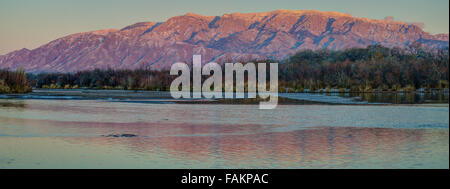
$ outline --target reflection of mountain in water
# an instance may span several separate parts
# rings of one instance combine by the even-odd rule
[[[250,135],[228,135],[217,137],[212,136],[168,137],[145,138],[141,137],[125,139],[98,138],[85,141],[83,145],[105,145],[110,147],[119,146],[127,149],[125,153],[133,154],[160,153],[170,159],[178,159],[179,161],[174,161],[173,167],[182,167],[188,165],[199,167],[206,164],[215,167],[228,168],[232,167],[243,168],[362,168],[393,168],[398,167],[421,168],[415,161],[427,161],[431,158],[440,158],[433,154],[429,154],[430,150],[446,154],[443,145],[448,147],[448,141],[445,145],[445,137],[448,140],[448,130],[435,131],[410,129],[365,128],[343,127],[322,127],[289,132],[269,133]],[[205,131],[195,129],[194,133],[201,133]],[[195,162],[204,162],[196,166]],[[71,138],[65,141],[72,142]]]

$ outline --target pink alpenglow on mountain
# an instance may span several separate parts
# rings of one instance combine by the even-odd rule
[[[141,68],[162,69],[169,69],[174,62],[191,62],[193,53],[202,55],[202,62],[234,62],[268,58],[278,60],[282,60],[299,51],[307,49],[317,50],[322,49],[337,50],[378,44],[388,47],[398,47],[403,48],[415,42],[434,48],[443,48],[448,47],[448,34],[432,35],[423,31],[419,26],[387,19],[379,20],[352,17],[351,15],[333,12],[277,10],[272,12],[256,13],[236,13],[219,16],[204,16],[191,13],[181,16],[173,17],[164,22],[144,22],[131,25],[119,30],[113,29],[73,34],[53,41],[33,50],[23,49],[15,51],[0,57],[0,68],[6,68],[10,69],[23,68],[29,72],[71,72],[98,68],[131,69]]]

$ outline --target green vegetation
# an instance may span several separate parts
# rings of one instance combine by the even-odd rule
[[[448,80],[449,76],[449,50],[448,48],[432,52],[428,52],[420,48],[412,48],[405,50],[395,48],[391,49],[380,46],[371,46],[364,49],[352,49],[341,51],[303,51],[296,54],[289,59],[286,63],[281,65],[279,75],[280,79],[279,88],[288,88],[301,91],[307,88],[315,90],[320,89],[334,89],[338,90],[349,89],[355,92],[394,91],[402,90],[405,91],[413,91],[420,88],[428,89],[432,88],[437,89],[448,88],[449,84]]]
[[[110,69],[106,70],[101,70],[97,69],[90,71],[84,71],[73,73],[53,73],[29,74],[28,77],[31,83],[38,88],[61,89],[76,89],[82,87],[93,89],[113,89],[136,90],[152,90],[157,91],[168,90],[170,87],[170,83],[173,77],[170,76],[168,71],[138,70],[114,70]]]
[[[21,69],[15,70],[17,71],[0,70],[0,93],[22,93],[31,92],[32,90],[30,86],[27,81],[27,78],[25,72]]]
[[[405,91],[403,92],[414,91],[421,88],[425,90],[449,88],[449,48],[438,50],[432,52],[424,50],[417,46],[413,46],[408,49],[390,48],[379,46],[370,46],[366,48],[337,51],[322,50],[316,51],[306,50],[296,54],[279,64],[279,91],[286,92],[302,92],[306,91],[327,92],[346,92]],[[136,70],[110,70],[103,70],[84,71],[73,73],[53,73],[29,74],[28,78],[33,86],[40,88],[58,88],[62,89],[81,88],[137,90],[150,90],[161,91],[168,90],[171,82],[176,76],[170,76],[168,71],[160,71],[140,69]],[[253,61],[256,62],[277,62],[270,60],[264,61]]]

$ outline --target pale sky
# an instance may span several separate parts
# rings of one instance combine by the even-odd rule
[[[310,10],[333,11],[345,13],[349,13],[354,16],[381,19],[391,16],[400,21],[425,23],[424,30],[433,34],[449,32],[449,0],[220,0],[166,0],[162,1],[150,0],[19,0],[0,0],[0,55],[23,48],[33,49],[58,38],[74,33],[113,28],[119,29],[137,22],[148,21],[164,21],[173,16],[183,15],[188,12],[211,16],[237,12],[259,12],[272,11],[277,9],[300,10]]]

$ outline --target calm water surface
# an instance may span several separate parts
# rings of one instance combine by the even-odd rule
[[[257,105],[177,104],[159,104],[112,102],[105,100],[52,100],[34,99],[28,100],[0,99],[0,168],[444,168],[449,169],[449,104],[432,105],[282,105],[273,110],[259,110]],[[134,134],[138,137],[105,137],[111,134]]]

